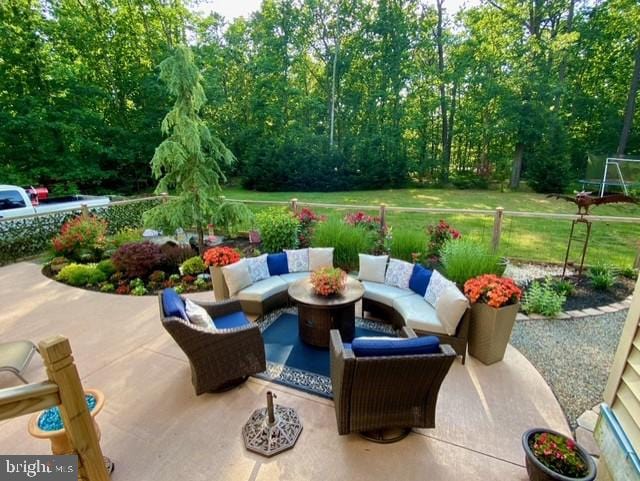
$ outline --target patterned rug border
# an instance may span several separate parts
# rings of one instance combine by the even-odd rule
[[[325,398],[329,399],[333,399],[332,392],[332,386],[330,377],[280,364],[267,361],[267,367],[266,371],[255,374],[255,377]],[[262,334],[267,329],[283,314],[297,315],[297,309],[294,307],[275,310],[256,321]],[[356,317],[356,326],[359,327],[391,335],[395,335],[395,331],[391,325],[386,324],[376,321]]]

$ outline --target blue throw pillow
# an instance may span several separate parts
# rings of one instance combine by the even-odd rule
[[[230,329],[239,327],[243,327],[250,324],[246,316],[243,311],[239,311],[233,313],[218,317],[213,320],[213,323],[216,329]]]
[[[186,311],[185,304],[181,297],[177,293],[174,289],[170,288],[165,288],[163,291],[163,296],[162,298],[165,317],[177,317],[181,318],[186,321],[189,321]]]
[[[422,337],[404,339],[366,338],[355,338],[350,345],[356,357],[394,356],[405,355],[432,354],[440,352],[439,346],[440,346],[439,338],[435,336],[426,336]]]
[[[419,264],[415,264],[409,283],[409,288],[416,293],[423,297],[425,294],[432,275],[432,271],[426,268]]]
[[[267,259],[268,269],[271,276],[285,274],[289,273],[287,259],[286,255],[283,251],[282,253],[272,254],[268,254]]]

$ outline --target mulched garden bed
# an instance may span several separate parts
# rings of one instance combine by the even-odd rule
[[[636,281],[622,276],[617,277],[616,281],[612,287],[608,290],[597,290],[592,287],[589,280],[586,276],[579,277],[575,276],[565,278],[574,284],[575,288],[573,293],[567,299],[564,310],[581,310],[586,308],[602,306],[622,301],[632,294]]]

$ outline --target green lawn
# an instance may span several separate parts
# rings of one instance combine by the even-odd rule
[[[535,193],[431,189],[399,189],[345,192],[318,193],[310,192],[256,192],[235,187],[225,189],[225,196],[235,199],[285,201],[296,198],[302,203],[309,202],[363,205],[377,205],[384,203],[390,206],[494,209],[499,206],[507,210],[574,214],[576,210],[576,205],[560,200],[550,199]],[[571,225],[570,221],[535,218],[522,218],[506,217],[503,226],[501,254],[513,258],[559,262],[563,261]],[[592,237],[587,257],[587,263],[605,262],[619,266],[632,265],[638,250],[640,224],[593,222]],[[407,229],[424,231],[425,226],[442,218],[461,231],[463,235],[470,236],[488,244],[491,240],[493,221],[492,216],[430,214],[389,212],[388,222],[394,230]],[[640,217],[640,207],[626,204],[595,207],[592,213],[600,215]],[[332,216],[344,216],[346,209],[315,209],[322,214]],[[572,253],[572,258],[579,259],[579,252],[577,248]]]

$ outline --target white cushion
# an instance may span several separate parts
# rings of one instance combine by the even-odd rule
[[[456,287],[455,283],[447,279],[438,272],[437,270],[433,270],[431,277],[424,296],[424,299],[434,307],[436,306],[437,299],[442,292],[446,289],[451,286]]]
[[[388,256],[385,255],[381,256],[375,256],[363,254],[359,254],[359,273],[358,278],[362,281],[369,281],[373,282],[384,283]]]
[[[280,276],[273,276],[253,284],[238,292],[236,298],[240,300],[262,302],[266,299],[281,292],[286,291],[288,287],[287,283],[280,278]]]
[[[279,277],[289,285],[290,285],[295,282],[302,279],[306,279],[311,274],[308,272],[294,272],[296,273],[281,274]]]
[[[408,289],[409,287],[409,282],[414,269],[414,265],[408,262],[396,259],[390,259],[386,272],[384,283],[388,285]]]
[[[252,284],[251,276],[245,259],[243,259],[233,264],[222,267],[222,272],[229,291],[229,296],[234,296],[239,291]]]
[[[185,299],[185,307],[186,313],[191,323],[200,327],[209,328],[215,330],[215,325],[214,325],[210,316],[204,307],[200,306],[190,299]]]
[[[407,289],[402,289],[381,283],[366,281],[362,281],[362,284],[365,290],[364,298],[379,302],[388,306],[392,306],[395,299],[402,297],[413,295],[413,292]]]
[[[454,335],[458,325],[469,304],[468,300],[458,288],[454,286],[450,286],[443,291],[438,297],[436,303],[436,312],[438,318],[444,327],[448,335]]]
[[[314,271],[319,269],[323,267],[333,267],[333,260],[334,248],[332,247],[330,248],[309,248],[309,271]]]
[[[309,251],[308,247],[303,249],[291,250],[283,250],[286,254],[289,273],[298,272],[309,271]]]
[[[246,258],[247,266],[251,277],[252,283],[254,283],[267,278],[270,277],[267,260],[267,253],[259,256],[251,258]]]
[[[435,309],[425,301],[423,297],[417,294],[410,295],[395,299],[393,303],[393,307],[403,318],[407,326],[415,330],[439,334],[446,334],[446,329],[439,320]]]

